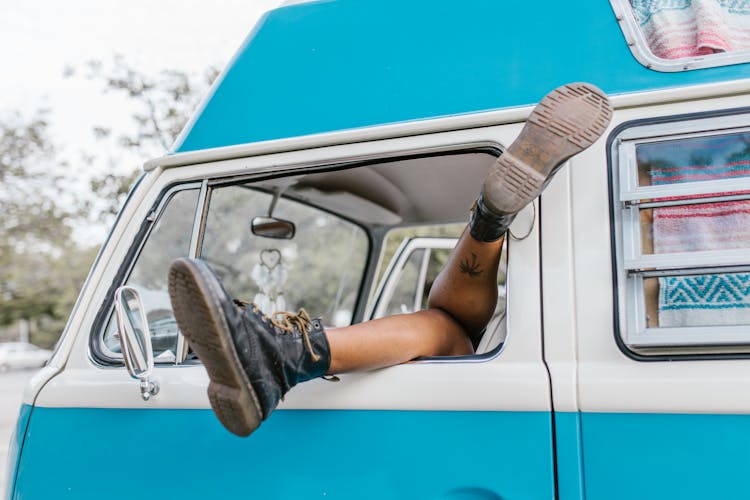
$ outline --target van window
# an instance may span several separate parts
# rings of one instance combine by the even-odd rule
[[[421,309],[421,304],[426,294],[419,279],[426,261],[425,257],[430,258],[426,249],[420,248],[412,251],[403,265],[400,270],[400,277],[395,286],[384,309],[382,316],[386,316],[414,312]]]
[[[677,71],[739,63],[750,61],[750,5],[746,2],[719,0],[611,0],[617,18],[634,55],[644,66],[661,71]]]
[[[125,284],[135,287],[140,291],[151,333],[155,362],[173,362],[175,358],[178,330],[172,311],[167,285],[167,277],[169,266],[174,259],[188,255],[192,228],[198,200],[199,189],[181,189],[169,196],[142,248]],[[113,353],[120,353],[120,347],[114,314],[112,314],[105,329],[103,341],[107,349]]]
[[[264,312],[307,310],[314,317],[321,317],[326,327],[346,326],[361,318],[370,319],[371,310],[363,284],[378,281],[377,260],[387,262],[402,240],[416,235],[457,237],[465,227],[476,192],[497,154],[497,150],[484,148],[422,156],[370,160],[346,169],[322,165],[275,176],[243,173],[241,177],[207,179],[183,185],[177,193],[168,193],[156,212],[160,213],[128,274],[126,283],[140,288],[154,338],[155,362],[180,363],[189,355],[181,341],[171,311],[166,282],[169,265],[174,258],[193,254],[207,262],[214,270],[231,296],[239,300],[257,303]],[[448,258],[450,246],[421,251],[420,272],[411,274],[399,285],[410,298],[395,302],[389,313],[401,312],[403,302],[410,311],[424,308],[432,281]],[[267,238],[252,230],[253,218],[270,216],[293,222],[297,232],[289,239]],[[119,349],[114,318],[107,320],[102,351],[97,353],[105,361],[117,360]],[[505,304],[504,291],[506,256],[498,280],[500,296],[497,323],[504,317]],[[395,236],[386,243],[383,259],[372,253],[373,241],[381,250],[382,235],[391,233]],[[505,335],[488,335],[487,351],[492,351]]]
[[[275,202],[273,195],[246,184],[212,187],[205,230],[202,242],[201,258],[210,264],[231,295],[246,301],[256,303],[265,314],[283,310],[294,311],[304,307],[312,316],[321,316],[327,326],[342,326],[351,324],[369,252],[369,242],[365,231],[357,225],[313,206],[282,197]],[[255,217],[267,215],[272,210],[272,216],[293,222],[297,229],[292,239],[275,239],[254,235],[251,231],[251,220]]]
[[[678,123],[643,125],[625,129],[614,142],[613,192],[616,227],[617,271],[620,283],[620,324],[625,343],[634,348],[694,346],[718,346],[750,344],[750,228],[750,131],[745,128],[727,129],[727,118],[688,120]],[[734,119],[747,122],[748,116],[735,115]],[[670,134],[670,130],[680,130],[680,134]]]

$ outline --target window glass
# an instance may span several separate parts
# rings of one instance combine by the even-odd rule
[[[151,332],[152,346],[156,362],[171,362],[175,360],[178,330],[172,311],[167,285],[168,268],[174,259],[188,255],[192,229],[199,193],[198,189],[180,190],[172,195],[155,224],[140,252],[135,264],[125,284],[137,288],[140,292]],[[117,330],[115,318],[112,314],[105,330],[104,343],[109,350],[120,353],[119,341],[116,337]]]
[[[696,137],[641,144],[636,146],[636,159],[638,167],[638,183],[642,186],[671,184],[728,179],[742,177],[750,177],[750,131],[740,133],[716,135],[706,137]]]
[[[682,252],[715,251],[738,249],[750,249],[750,200],[725,201],[706,203],[694,203],[643,209],[640,211],[642,254],[658,254]]]
[[[201,257],[211,265],[228,291],[236,298],[256,303],[267,315],[277,311],[295,311],[304,307],[313,317],[320,316],[326,325],[341,326],[351,324],[358,293],[364,273],[370,243],[365,233],[359,226],[309,205],[281,197],[273,210],[273,216],[293,222],[296,226],[296,233],[292,239],[273,239],[252,235],[250,223],[254,217],[267,215],[273,199],[272,195],[245,185],[234,185],[212,189],[201,253]]]
[[[671,60],[750,50],[750,3],[744,1],[726,0],[629,0],[637,24],[651,52],[658,58]]]
[[[415,311],[415,304],[417,288],[420,284],[418,279],[423,262],[425,253],[425,249],[418,249],[413,251],[403,266],[399,279],[394,289],[385,311],[385,316],[413,312]]]
[[[459,238],[467,226],[464,222],[459,224],[442,224],[408,227],[398,228],[390,230],[387,234],[385,241],[381,265],[377,274],[379,282],[382,279],[389,263],[390,263],[401,244],[406,240],[410,238],[421,237],[442,237]]]
[[[703,119],[678,123],[680,130],[689,131],[679,136],[668,136],[672,123],[663,124],[663,137],[619,141],[618,168],[627,170],[616,179],[638,179],[638,185],[615,189],[629,204],[614,201],[623,232],[615,236],[620,240],[618,254],[621,278],[625,284],[623,325],[625,342],[637,346],[701,346],[750,344],[750,332],[744,327],[750,324],[750,189],[750,133],[743,131],[717,134],[702,131],[712,122]],[[659,195],[650,199],[639,199],[644,186],[658,187]],[[627,133],[638,138],[638,127],[657,132],[657,125],[639,125]],[[723,121],[719,118],[713,121],[720,127]],[[690,186],[684,184],[699,182],[706,184]],[[634,150],[636,161],[634,165],[631,159]]]

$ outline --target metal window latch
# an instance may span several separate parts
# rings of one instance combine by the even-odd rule
[[[151,211],[146,218],[146,221],[149,222],[154,222],[156,219],[156,213],[155,211]]]

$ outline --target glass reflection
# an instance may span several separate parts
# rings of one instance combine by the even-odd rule
[[[750,176],[750,132],[737,133],[672,140],[641,144],[636,147],[636,157],[638,168],[638,186],[662,185],[745,177]]]

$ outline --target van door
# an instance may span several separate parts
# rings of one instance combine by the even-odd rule
[[[609,179],[605,179],[601,163],[589,162],[573,172],[572,191],[591,195],[572,200],[574,227],[575,304],[580,412],[570,418],[579,418],[586,499],[675,498],[685,499],[746,498],[750,442],[750,362],[747,358],[750,341],[750,240],[747,221],[750,210],[749,144],[747,101],[747,95],[623,110],[608,143]],[[611,242],[597,235],[602,227],[611,227]],[[610,181],[611,206],[607,207],[604,184]],[[612,224],[608,225],[606,208],[610,209]]]
[[[276,259],[297,264],[289,268],[284,303],[320,304],[331,312],[327,325],[362,317],[378,253],[365,221],[398,223],[372,205],[352,203],[355,190],[337,189],[308,173],[354,176],[386,167],[411,190],[425,169],[460,180],[469,175],[465,190],[458,181],[449,186],[466,215],[483,174],[494,160],[492,154],[474,152],[478,145],[501,148],[519,133],[520,123],[378,141],[351,142],[340,145],[254,156],[250,147],[244,157],[152,171],[105,249],[94,275],[95,291],[73,324],[80,325],[64,370],[46,384],[37,397],[25,441],[16,490],[26,497],[51,498],[73,493],[77,498],[141,496],[299,498],[326,496],[341,498],[552,498],[555,494],[549,375],[542,360],[538,226],[532,209],[518,219],[521,235],[534,223],[528,238],[510,242],[507,283],[508,337],[501,347],[479,356],[427,359],[372,372],[344,374],[337,384],[318,379],[294,388],[261,428],[245,440],[228,433],[213,415],[206,397],[207,376],[199,360],[191,359],[175,329],[162,284],[168,262],[179,254],[202,256],[223,276],[229,289],[263,294],[278,304],[281,297],[258,290],[253,271],[268,250],[266,268],[275,268]],[[161,385],[159,393],[146,402],[117,359],[117,344],[107,304],[114,289],[124,283],[140,284],[154,332],[157,365],[151,377]],[[299,243],[277,246],[248,240],[250,218],[267,213],[276,188],[282,193],[275,208],[279,216],[297,222]],[[331,287],[316,294],[297,294],[306,278]],[[384,167],[359,162],[360,158],[377,158]],[[313,246],[319,257],[307,260],[307,249]],[[425,217],[420,210],[406,211],[412,218]],[[296,188],[283,187],[296,177]]]

